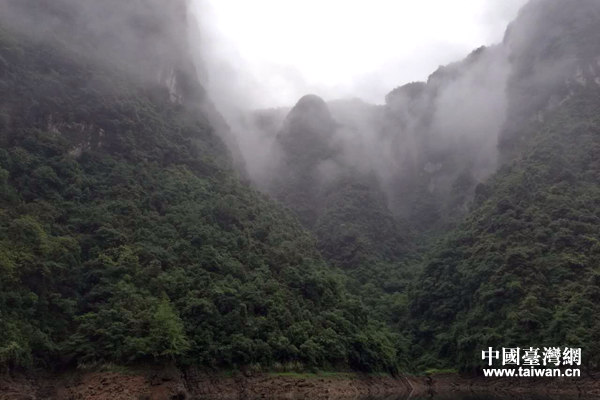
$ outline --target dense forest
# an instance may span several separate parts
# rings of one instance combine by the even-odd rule
[[[228,152],[203,115],[196,115],[182,105],[172,102],[168,92],[157,85],[153,90],[129,80],[119,73],[73,57],[69,50],[3,31],[0,43],[2,94],[1,145],[2,208],[0,227],[1,280],[0,361],[4,367],[59,367],[107,362],[123,364],[139,361],[172,361],[221,368],[254,364],[284,368],[347,368],[394,371],[399,363],[399,336],[373,318],[358,297],[349,293],[340,272],[327,266],[315,248],[314,240],[293,218],[265,196],[242,184],[228,162]]]
[[[103,8],[92,1],[63,0],[42,6],[34,1],[9,1],[0,11],[23,17],[23,25],[0,17],[0,344],[0,370],[51,369],[172,362],[214,369],[254,368],[258,370],[350,370],[393,373],[443,368],[477,372],[481,364],[480,350],[489,346],[569,346],[585,348],[585,368],[598,369],[600,340],[600,70],[600,7],[595,0],[581,0],[565,11],[565,0],[533,1],[523,9],[498,46],[477,49],[463,60],[436,70],[426,82],[412,83],[392,90],[382,106],[349,102],[327,103],[315,95],[304,96],[286,115],[260,113],[278,150],[260,183],[248,178],[225,124],[199,81],[178,23],[183,1],[167,6],[153,0],[127,5],[110,2],[123,16],[102,27],[90,23],[85,7]],[[367,124],[377,146],[362,146],[351,142]],[[388,159],[366,152],[392,149]],[[58,23],[28,29],[42,19]]]
[[[600,249],[600,175],[598,153],[600,149],[599,90],[594,88],[576,94],[547,116],[544,122],[531,123],[520,156],[500,169],[491,179],[476,187],[473,210],[461,225],[435,247],[415,282],[411,298],[410,312],[415,340],[419,348],[439,357],[448,365],[458,362],[461,367],[474,369],[480,362],[470,356],[485,346],[515,347],[534,343],[549,347],[561,343],[586,349],[586,367],[594,369],[598,366],[597,348],[600,344],[598,312]]]

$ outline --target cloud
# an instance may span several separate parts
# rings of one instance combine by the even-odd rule
[[[343,97],[358,97],[381,104],[385,95],[391,88],[410,81],[423,79],[438,66],[458,59],[480,45],[500,42],[505,28],[525,0],[465,0],[458,3],[439,0],[406,1],[364,0],[253,0],[192,0],[205,36],[211,36],[208,50],[222,61],[208,68],[213,80],[219,80],[223,68],[236,71],[236,76],[231,85],[245,97],[250,96],[255,107],[290,106],[305,93],[316,93],[328,100]]]

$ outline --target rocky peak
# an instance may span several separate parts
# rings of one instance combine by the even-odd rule
[[[323,99],[315,95],[305,95],[300,99],[287,116],[284,126],[284,131],[290,135],[304,135],[302,136],[313,135],[322,136],[330,134],[335,125],[328,107]]]
[[[327,158],[331,152],[331,142],[336,126],[329,109],[324,100],[315,95],[306,95],[299,100],[289,113],[284,122],[282,130],[278,135],[278,140],[283,150],[290,157],[296,159],[301,158],[308,163],[312,163]]]

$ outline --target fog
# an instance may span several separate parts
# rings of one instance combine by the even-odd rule
[[[85,59],[93,59],[93,62],[104,62],[109,66],[117,66],[135,71],[136,76],[156,80],[160,71],[181,62],[182,55],[187,52],[186,27],[181,22],[187,18],[185,2],[175,1],[168,5],[158,0],[133,1],[105,0],[101,2],[90,0],[54,0],[50,2],[33,0],[1,0],[0,5],[0,20],[5,27],[10,27],[27,34],[37,40],[53,40],[61,44],[64,48]],[[156,14],[160,8],[160,17]],[[172,65],[162,65],[167,62]]]
[[[241,172],[247,173],[256,185],[267,190],[274,176],[290,166],[291,153],[311,150],[309,146],[323,146],[328,158],[312,160],[324,183],[333,181],[337,175],[350,173],[373,174],[386,193],[392,209],[401,210],[405,199],[423,189],[435,196],[449,193],[460,175],[479,183],[498,168],[499,143],[526,120],[546,106],[551,96],[555,104],[570,92],[563,82],[577,83],[597,77],[574,76],[573,70],[590,71],[575,64],[580,55],[563,49],[578,48],[574,43],[564,47],[554,45],[573,29],[596,21],[588,16],[597,9],[595,0],[580,0],[578,11],[562,12],[565,0],[534,0],[519,13],[526,0],[467,0],[459,4],[436,0],[418,2],[373,0],[282,1],[268,0],[183,0],[166,3],[155,0],[120,1],[66,0],[45,3],[32,0],[3,0],[0,5],[2,23],[45,40],[54,36],[72,50],[100,62],[123,67],[133,75],[168,87],[172,99],[202,110],[229,147]],[[303,144],[306,148],[284,148],[288,113],[305,94],[313,94],[325,100],[334,122],[332,131],[318,141]],[[180,72],[197,77],[207,94],[203,102],[189,102],[185,98],[192,80],[181,79]],[[315,116],[301,113],[293,117],[309,125]],[[518,14],[519,19],[504,33]],[[588,46],[599,42],[590,38]]]
[[[467,0],[455,3],[438,0],[408,1],[370,0],[329,0],[325,1],[269,0],[192,0],[192,6],[202,27],[204,38],[202,45],[210,75],[217,75],[210,84],[234,93],[239,97],[251,100],[256,108],[263,108],[293,105],[303,94],[314,93],[327,100],[349,97],[358,97],[371,103],[382,104],[385,96],[392,88],[412,81],[423,80],[440,65],[444,65],[462,58],[476,48],[501,41],[506,27],[526,0]],[[227,76],[227,83],[220,79],[221,75]]]
[[[313,93],[326,100],[338,125],[331,146],[337,150],[333,159],[323,160],[318,168],[330,178],[334,171],[353,169],[366,173],[374,172],[392,199],[403,195],[397,191],[398,181],[425,171],[431,175],[430,190],[447,191],[461,169],[469,168],[475,180],[483,179],[496,169],[498,135],[505,121],[507,104],[506,87],[510,71],[507,54],[501,46],[493,47],[463,63],[452,64],[463,59],[476,48],[501,42],[508,24],[526,0],[496,1],[469,0],[458,4],[431,0],[419,2],[354,1],[350,2],[278,1],[259,0],[254,2],[193,0],[191,9],[199,23],[200,35],[191,39],[198,64],[204,72],[203,84],[232,129],[249,175],[259,187],[266,187],[274,172],[281,170],[284,157],[277,135],[283,128],[286,113],[304,94]],[[400,90],[384,99],[395,88],[413,81],[428,81],[416,98]],[[262,112],[261,123],[256,123],[255,109],[273,109]],[[442,155],[453,151],[455,158],[466,158],[457,162]]]

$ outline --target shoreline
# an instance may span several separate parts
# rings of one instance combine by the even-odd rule
[[[511,377],[486,377],[480,376],[472,377],[451,373],[449,374],[438,374],[425,378],[420,377],[418,384],[422,385],[424,381],[429,393],[469,392],[482,393],[496,393],[500,395],[513,395],[526,394],[578,396],[583,395],[600,397],[600,374],[586,375],[579,377],[523,377],[519,378]]]
[[[579,378],[500,378],[468,377],[453,373],[418,376],[412,375],[373,375],[347,372],[306,374],[298,373],[269,373],[245,374],[240,371],[231,374],[207,372],[192,368],[182,371],[174,367],[144,367],[128,371],[101,372],[97,371],[72,371],[59,374],[37,374],[10,376],[0,374],[0,400],[26,399],[31,400],[45,399],[56,400],[86,399],[93,400],[169,400],[212,399],[216,400],[317,398],[318,399],[378,397],[395,396],[399,397],[439,395],[442,399],[445,394],[460,393],[474,393],[508,395],[530,394],[551,395],[585,395],[600,396],[600,376],[587,376]]]

